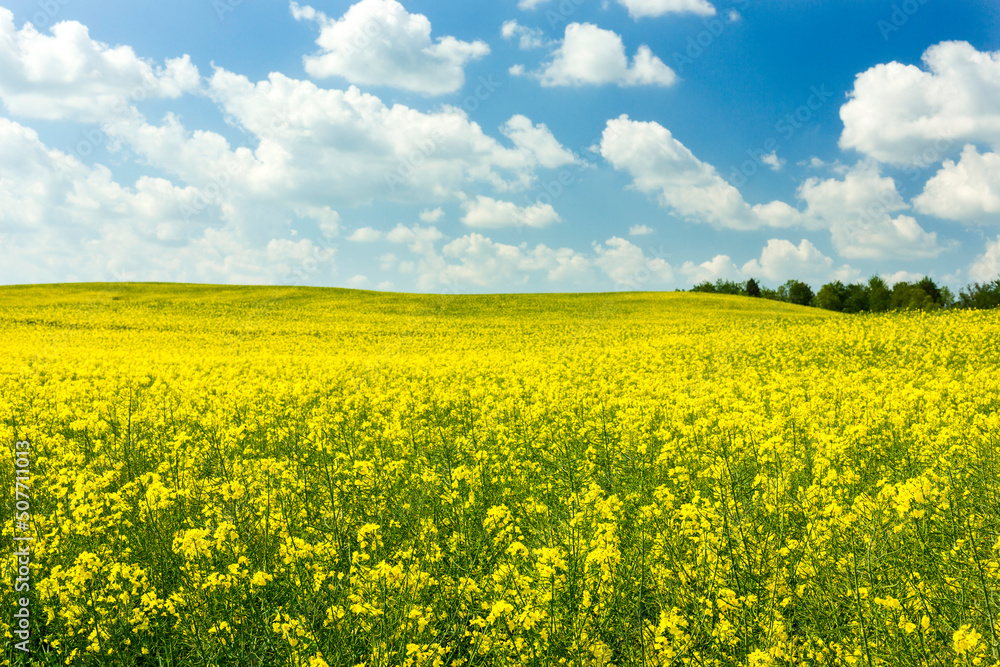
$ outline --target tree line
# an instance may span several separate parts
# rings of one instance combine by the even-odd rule
[[[928,311],[949,308],[984,309],[1000,307],[1000,279],[982,284],[977,282],[962,288],[957,296],[947,287],[938,285],[928,276],[914,282],[899,281],[891,287],[880,276],[873,276],[865,283],[845,283],[838,281],[825,284],[815,294],[808,283],[792,279],[775,289],[763,286],[752,278],[743,283],[719,279],[715,282],[705,281],[692,287],[691,292],[738,295],[768,299],[847,313],[872,312],[883,312],[895,310],[921,310]]]

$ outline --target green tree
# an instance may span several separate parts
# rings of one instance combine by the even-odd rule
[[[933,310],[939,307],[933,300],[929,293],[918,284],[913,284],[903,281],[895,284],[892,291],[891,306],[894,309],[909,310]]]
[[[868,311],[870,309],[868,292],[864,285],[856,283],[847,284],[845,295],[842,295],[843,307],[843,312],[850,313],[856,313]]]
[[[916,286],[923,290],[930,298],[933,303],[939,306],[943,305],[942,293],[934,281],[930,277],[925,275],[921,280],[916,283]]]
[[[986,309],[1000,307],[1000,279],[984,284],[975,283],[960,290],[957,305],[962,308]]]
[[[955,305],[956,299],[954,295],[950,289],[946,286],[942,286],[940,289],[941,297],[942,301],[941,305],[945,308],[949,308]]]
[[[828,310],[839,312],[843,311],[844,307],[843,301],[847,295],[847,289],[840,280],[823,285],[815,296],[813,303],[816,307]]]
[[[721,279],[718,279],[715,284],[715,292],[720,294],[737,295],[741,295],[745,294],[744,289],[742,284],[732,281],[725,281]]]
[[[785,300],[793,304],[807,306],[811,305],[814,297],[814,293],[808,284],[794,279],[790,279],[778,290],[784,294]]]
[[[868,309],[872,312],[884,312],[890,309],[892,298],[892,292],[882,278],[878,276],[872,276],[869,280],[866,288],[868,304]]]
[[[747,281],[745,289],[747,296],[754,298],[759,298],[761,295],[761,291],[760,287],[756,281],[752,277]]]
[[[691,288],[691,292],[708,293],[715,293],[715,285],[708,281],[704,281],[696,285]]]
[[[760,297],[764,299],[779,301],[783,300],[779,293],[779,290],[774,289],[766,287],[760,287]]]

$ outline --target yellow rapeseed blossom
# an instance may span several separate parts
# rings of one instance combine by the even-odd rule
[[[42,657],[65,664],[148,664],[401,665],[705,666],[994,664],[1000,536],[1000,312],[955,311],[846,316],[756,299],[688,294],[433,296],[327,290],[121,284],[0,289],[4,386],[0,420],[6,443],[30,442],[30,521],[2,525],[8,579],[0,603],[14,610],[20,601],[15,537],[31,536],[31,618]],[[4,638],[15,639],[15,617],[0,617]]]
[[[963,625],[953,633],[952,639],[954,651],[960,656],[969,652],[977,646],[982,637],[980,633],[968,625]]]

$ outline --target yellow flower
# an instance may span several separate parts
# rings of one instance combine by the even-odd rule
[[[953,633],[953,649],[960,657],[973,649],[977,646],[981,636],[978,632],[969,625],[963,625]]]
[[[269,582],[273,580],[273,576],[267,573],[262,571],[257,571],[251,579],[251,583],[256,586],[263,587]]]

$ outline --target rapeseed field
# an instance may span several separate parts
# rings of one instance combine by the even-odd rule
[[[4,664],[83,665],[508,666],[996,665],[1000,627],[1000,312],[899,313],[850,316],[748,298],[690,294],[427,296],[316,289],[115,284],[0,288],[2,436],[10,453],[0,480],[9,517],[16,513],[16,475],[26,475],[31,521],[2,524]],[[16,591],[23,544],[30,544],[29,589]],[[21,609],[30,612],[30,654],[14,647],[21,636]],[[14,467],[16,442],[27,442],[29,466]]]

